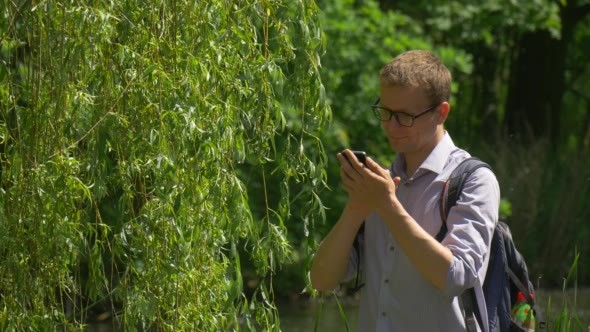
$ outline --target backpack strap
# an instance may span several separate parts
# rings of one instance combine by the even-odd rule
[[[481,317],[479,313],[479,309],[477,306],[477,301],[474,289],[470,288],[465,292],[461,296],[461,301],[465,315],[465,321],[466,327],[468,332],[477,332],[478,321],[481,326],[481,319],[477,319]]]
[[[435,238],[438,242],[442,242],[448,231],[447,222],[447,218],[452,207],[456,205],[463,188],[463,186],[469,176],[478,168],[485,167],[491,170],[490,166],[476,157],[471,157],[462,161],[452,172],[449,178],[445,183],[441,194],[440,213],[442,224],[440,229]],[[487,328],[487,322],[482,322],[481,314],[477,302],[474,289],[470,288],[461,294],[461,300],[465,316],[465,323],[468,332],[477,332],[477,321],[481,327],[485,323]],[[488,329],[484,327],[484,332]]]
[[[361,278],[361,247],[362,243],[361,242],[361,238],[364,238],[365,228],[365,221],[363,221],[354,239],[353,244],[353,248],[355,252],[357,258],[357,262],[355,279],[354,286],[347,289],[347,294],[351,295],[359,291],[365,284]]]
[[[529,285],[524,285],[528,278],[528,270],[520,253],[516,249],[512,241],[512,236],[509,227],[505,223],[500,221],[499,224],[498,229],[502,234],[503,238],[506,238],[505,242],[507,247],[504,251],[507,251],[506,255],[512,257],[515,265],[516,273],[511,267],[509,263],[509,259],[506,259],[504,269],[513,283],[523,294],[531,307],[534,305],[534,299]],[[526,279],[522,280],[517,276],[517,273],[521,275],[523,274],[527,276]]]
[[[455,205],[462,191],[464,183],[473,172],[479,168],[485,167],[491,170],[490,166],[476,157],[471,157],[464,160],[454,169],[449,178],[445,183],[441,195],[440,214],[442,222],[441,228],[435,238],[440,242],[443,240],[447,232],[447,218],[451,208]]]

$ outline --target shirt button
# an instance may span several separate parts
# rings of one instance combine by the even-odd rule
[[[390,246],[389,249],[390,251],[394,251],[394,246]]]
[[[387,313],[383,312],[380,314],[384,317],[387,315],[385,314]]]
[[[389,281],[389,279],[385,279],[384,282],[385,283],[387,284]]]

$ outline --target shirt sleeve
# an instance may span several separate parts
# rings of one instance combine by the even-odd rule
[[[462,192],[455,206],[451,208],[447,219],[448,232],[441,244],[449,248],[453,255],[453,260],[447,274],[445,289],[445,296],[452,297],[460,295],[465,289],[483,284],[489,258],[489,250],[495,226],[498,220],[498,215],[500,200],[500,189],[496,178],[493,172],[486,168],[480,168],[470,175],[463,187]]]

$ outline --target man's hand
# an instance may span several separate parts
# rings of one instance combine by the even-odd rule
[[[382,207],[390,206],[398,201],[395,192],[400,181],[400,177],[391,178],[389,170],[383,168],[368,156],[366,159],[366,166],[359,162],[350,150],[347,149],[337,155],[341,165],[340,173],[344,189],[349,195],[349,208],[360,211],[365,215]]]

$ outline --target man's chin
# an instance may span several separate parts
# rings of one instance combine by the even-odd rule
[[[389,139],[389,145],[394,151],[398,153],[402,153],[406,152],[407,148],[407,144],[403,140],[395,139]]]

